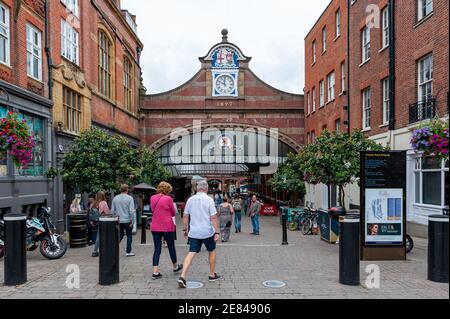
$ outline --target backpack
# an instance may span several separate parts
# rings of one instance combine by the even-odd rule
[[[241,211],[242,209],[241,201],[240,200],[237,200],[233,201],[233,209],[236,211]]]
[[[99,209],[94,207],[90,209],[89,214],[89,220],[93,222],[99,222],[100,214],[101,216]]]

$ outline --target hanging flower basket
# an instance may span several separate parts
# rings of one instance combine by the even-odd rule
[[[29,129],[26,120],[19,120],[16,113],[9,112],[5,118],[0,119],[0,158],[5,158],[9,153],[16,167],[20,168],[21,167],[26,168],[32,159],[32,151],[35,145],[34,138]]]
[[[421,126],[416,130],[413,133],[411,140],[411,145],[414,151],[418,153],[420,152],[427,156],[434,156],[440,158],[448,159],[449,153],[448,144],[449,146],[449,126],[448,122],[444,122],[438,119],[435,119]]]

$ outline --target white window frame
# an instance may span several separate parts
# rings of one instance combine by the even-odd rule
[[[429,54],[418,61],[418,103],[426,102],[426,100],[432,97],[433,93],[433,54]],[[422,94],[424,88],[428,92],[430,93],[426,95]],[[426,72],[425,67],[429,72],[429,78],[426,78]]]
[[[70,25],[66,20],[62,19],[61,22],[61,55],[73,63],[79,66],[79,60],[80,62],[79,55],[79,34],[74,27]]]
[[[361,34],[362,34],[361,38],[362,44],[362,63],[369,61],[371,56],[370,29],[367,25],[362,31]]]
[[[341,65],[341,93],[344,93],[346,90],[346,77],[345,62],[342,62]]]
[[[80,13],[79,6],[79,1],[77,0],[61,0],[61,2],[65,5],[68,10],[77,17],[79,17],[79,11]]]
[[[322,30],[322,53],[326,52],[327,48],[327,29],[325,26]]]
[[[418,0],[417,6],[418,5],[417,9],[418,17],[417,16],[418,20],[419,21],[425,18],[430,15],[433,11],[434,10],[433,5],[433,0]],[[429,8],[429,10],[427,13],[427,8]]]
[[[341,131],[341,123],[340,119],[336,119],[338,120],[335,120],[335,129],[337,133],[340,133]]]
[[[413,195],[414,199],[413,204],[439,208],[440,209],[444,208],[445,202],[445,173],[449,172],[449,168],[445,167],[446,161],[442,159],[441,167],[436,169],[422,169],[423,159],[422,155],[414,158],[413,171]],[[441,205],[439,206],[434,205],[430,204],[423,204],[423,173],[432,173],[441,172]],[[417,198],[416,192],[419,186],[419,198]],[[417,178],[416,173],[420,174],[418,180]],[[416,184],[419,183],[419,185]]]
[[[341,14],[340,9],[338,9],[335,14],[335,20],[336,33],[335,35],[337,39],[341,34]]]
[[[42,81],[42,32],[32,25],[28,23],[26,25],[26,35],[27,47],[26,45],[27,53],[27,73],[30,77],[39,81]],[[34,74],[35,64],[35,59],[37,59],[37,63],[38,75]],[[37,40],[37,43],[34,41]]]
[[[323,107],[325,104],[325,95],[324,80],[321,80],[319,84],[319,107]]]
[[[389,123],[390,109],[390,87],[389,78],[386,78],[382,80],[382,84],[383,102],[383,125],[387,125]]]
[[[0,1],[0,9],[4,12],[5,16],[5,20],[4,21],[0,21],[0,38],[4,39],[5,43],[5,59],[4,61],[0,60],[0,63],[10,66],[10,12],[9,8],[2,3]]]
[[[327,102],[331,102],[335,100],[335,73],[334,71],[328,75],[327,78],[327,90],[328,88],[327,97]]]
[[[314,86],[312,89],[312,112],[315,112],[316,110],[316,90]]]
[[[314,40],[312,44],[313,58],[313,65],[316,62],[317,58],[317,53],[316,40]]]
[[[311,96],[309,91],[307,94],[307,114],[310,114],[311,112]]]
[[[371,89],[370,87],[362,91],[362,97],[363,101],[362,106],[362,124],[363,130],[370,130],[371,128],[371,124],[370,126],[371,120],[371,106],[372,102]]]
[[[389,25],[389,10],[387,6],[382,10],[382,49],[383,49],[389,46],[389,40],[390,34]]]

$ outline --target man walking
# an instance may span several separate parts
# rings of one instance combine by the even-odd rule
[[[252,235],[259,235],[260,233],[259,217],[259,213],[261,209],[261,203],[257,200],[257,196],[253,195],[248,209],[248,213],[251,218],[253,229]]]
[[[126,254],[127,257],[132,257],[136,255],[132,251],[132,239],[133,226],[135,225],[136,221],[135,207],[133,198],[129,194],[128,196],[129,189],[128,185],[124,184],[120,188],[121,194],[115,196],[112,203],[111,210],[112,214],[119,217],[120,231],[120,242],[124,237],[126,232],[127,239]]]
[[[202,181],[197,184],[197,194],[191,197],[188,201],[185,208],[183,219],[183,231],[185,238],[189,238],[190,247],[189,252],[184,261],[184,267],[181,276],[178,280],[178,284],[180,288],[186,288],[186,276],[194,258],[201,250],[203,243],[209,253],[210,274],[209,279],[210,283],[219,280],[220,276],[215,273],[216,257],[216,243],[220,237],[219,225],[216,207],[213,199],[207,195],[208,191],[208,185],[206,181]]]

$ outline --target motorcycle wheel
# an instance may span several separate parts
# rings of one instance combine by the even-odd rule
[[[413,250],[414,246],[414,242],[410,235],[406,235],[406,252],[409,253]]]
[[[298,227],[298,224],[295,222],[291,222],[289,225],[289,229],[292,231],[296,231]]]
[[[0,258],[3,258],[5,251],[4,246],[2,245],[0,245]]]
[[[52,247],[50,238],[47,237],[41,241],[40,250],[41,254],[46,258],[52,260],[58,259],[62,257],[66,253],[67,249],[67,245],[65,241],[62,238],[58,237],[57,240],[57,247],[54,248]]]

